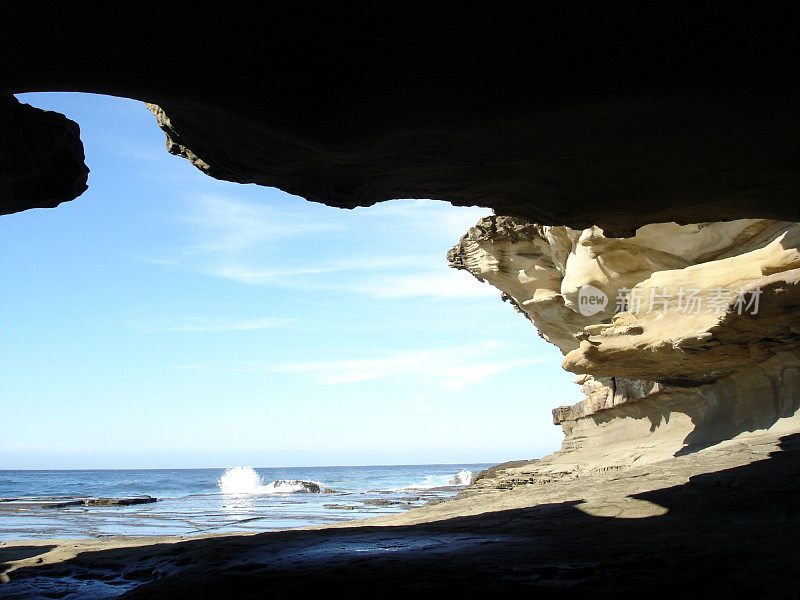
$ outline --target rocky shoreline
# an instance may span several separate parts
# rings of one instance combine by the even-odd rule
[[[42,497],[8,498],[0,498],[0,511],[8,510],[13,511],[24,508],[59,508],[83,506],[92,507],[123,506],[131,506],[154,503],[159,500],[150,496],[126,497],[72,497],[64,496]]]
[[[316,528],[250,535],[216,535],[196,537],[113,538],[88,540],[34,540],[0,543],[0,569],[4,574],[0,597],[18,599],[64,597],[73,592],[83,598],[177,598],[262,597],[264,590],[290,593],[347,590],[354,596],[376,593],[398,598],[419,589],[459,590],[459,595],[476,598],[492,589],[544,591],[591,598],[654,589],[694,589],[699,593],[757,593],[762,597],[784,598],[796,588],[799,552],[794,541],[800,529],[797,507],[800,496],[800,415],[779,419],[769,429],[742,433],[729,440],[679,455],[652,461],[633,459],[622,465],[617,451],[587,444],[581,448],[568,439],[564,449],[542,459],[497,465],[456,498],[398,514]],[[636,417],[618,417],[630,425]]]

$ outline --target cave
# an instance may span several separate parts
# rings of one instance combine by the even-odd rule
[[[498,289],[520,321],[557,347],[585,397],[577,403],[553,408],[553,420],[565,433],[562,449],[539,460],[504,464],[488,470],[457,498],[390,518],[313,530],[135,544],[0,547],[0,595],[24,599],[64,581],[92,581],[121,564],[143,564],[125,598],[260,597],[267,593],[333,593],[346,597],[432,593],[477,597],[492,593],[528,591],[561,597],[605,597],[656,592],[785,598],[798,596],[797,549],[800,458],[800,216],[798,212],[797,35],[781,8],[541,2],[474,11],[412,3],[399,6],[270,6],[264,19],[233,6],[175,14],[156,6],[4,5],[0,84],[0,214],[77,202],[91,183],[77,122],[17,101],[13,94],[55,91],[89,92],[144,101],[166,136],[166,149],[218,180],[273,187],[324,205],[352,209],[395,199],[424,198],[493,210],[463,234],[443,260]],[[582,303],[586,291],[601,302]]]

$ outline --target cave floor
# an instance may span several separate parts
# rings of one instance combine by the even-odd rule
[[[690,598],[718,594],[730,597],[800,598],[800,513],[800,432],[772,431],[744,434],[723,444],[655,463],[463,497],[400,514],[320,528],[247,535],[221,535],[196,538],[114,538],[86,540],[33,540],[0,544],[0,572],[5,571],[10,581],[0,585],[0,598],[261,598],[274,593],[324,593],[346,598],[379,594],[391,598],[426,592],[471,598],[508,591],[540,592],[546,597],[628,597],[637,592],[681,593]]]

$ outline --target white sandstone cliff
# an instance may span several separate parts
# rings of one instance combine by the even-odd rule
[[[555,408],[554,419],[568,433],[561,452],[529,469],[540,473],[548,465],[566,463],[568,472],[580,472],[580,463],[602,468],[660,459],[735,437],[743,432],[765,429],[795,414],[800,393],[800,223],[763,220],[745,220],[687,225],[665,223],[643,226],[631,238],[607,238],[597,226],[583,230],[538,225],[518,218],[498,216],[481,219],[448,254],[449,264],[493,285],[564,354],[563,368],[577,374],[585,399],[576,405]],[[605,307],[594,314],[580,308],[582,286],[593,286],[608,298]]]

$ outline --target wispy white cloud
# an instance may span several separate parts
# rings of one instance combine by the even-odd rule
[[[322,262],[313,266],[266,268],[240,263],[227,263],[206,267],[206,273],[233,280],[241,283],[255,285],[277,285],[289,287],[312,288],[320,289],[324,286],[309,280],[306,276],[310,276],[333,273],[361,272],[380,271],[412,265],[422,259],[418,257],[355,257],[333,262]]]
[[[4,441],[0,443],[0,449],[15,452],[31,452],[49,450],[50,448],[44,444],[25,442],[12,442]]]
[[[102,143],[108,153],[121,158],[127,161],[143,161],[147,163],[163,163],[167,162],[169,156],[163,143],[150,144],[138,139],[132,137],[116,136],[110,136],[102,140]]]
[[[430,411],[432,407],[428,402],[430,398],[429,396],[425,394],[415,396],[417,397],[411,402],[402,406],[403,410],[418,411]]]
[[[180,226],[175,235],[176,244],[147,255],[132,253],[130,257],[137,261],[225,277],[239,270],[267,270],[263,264],[288,266],[295,257],[292,250],[296,238],[341,229],[340,224],[327,220],[311,218],[301,210],[294,210],[268,202],[251,202],[233,196],[207,193],[196,194],[182,202],[181,211],[166,219]]]
[[[223,363],[186,366],[179,368],[229,372],[274,374],[279,373],[302,374],[311,377],[322,385],[342,385],[387,378],[418,381],[437,388],[452,391],[458,391],[466,387],[480,383],[493,376],[510,369],[542,362],[546,359],[532,358],[513,358],[503,351],[503,344],[494,340],[488,340],[482,344],[444,348],[426,349],[389,354],[379,357],[342,359],[322,361],[272,364],[246,363]]]
[[[388,217],[404,223],[411,229],[421,234],[433,234],[445,237],[454,243],[471,227],[482,217],[493,214],[490,209],[479,207],[461,207],[455,210],[448,202],[423,199],[407,199],[380,203],[368,208],[361,208],[357,209],[365,217],[380,219]]]
[[[426,297],[441,298],[460,298],[490,296],[498,296],[497,289],[478,281],[467,274],[451,270],[442,270],[438,272],[377,276],[350,286],[351,290],[367,294],[376,298],[394,299],[399,298]]]
[[[291,323],[291,319],[275,318],[258,318],[246,320],[232,321],[211,320],[213,319],[176,320],[171,323],[156,324],[139,321],[132,321],[128,324],[134,329],[142,333],[176,332],[181,333],[203,333],[265,330],[286,327]]]
[[[198,228],[202,238],[195,249],[204,252],[237,252],[255,246],[280,240],[339,228],[336,224],[329,221],[311,220],[293,211],[279,209],[272,205],[264,203],[253,203],[226,196],[208,194],[204,194],[192,199],[191,208],[183,218],[188,223]]]
[[[425,200],[396,201],[354,211],[351,217],[357,224],[355,237],[347,232],[346,220],[335,216],[327,220],[267,203],[261,204],[219,195],[205,194],[187,203],[187,211],[179,220],[189,226],[189,234],[194,241],[155,257],[141,259],[149,263],[184,269],[248,285],[277,287],[307,291],[355,293],[378,299],[421,298],[463,298],[496,295],[497,291],[467,275],[450,269],[445,264],[444,251],[432,255],[429,248],[418,254],[407,253],[416,237],[442,239],[455,241],[480,216],[486,213],[485,209],[453,209],[449,204]],[[387,231],[387,243],[373,249],[357,242],[364,228],[370,231]],[[371,243],[381,244],[380,236],[372,236]],[[314,235],[314,240],[293,239]]]
[[[422,298],[459,298],[497,296],[497,290],[487,284],[481,283],[468,275],[443,267],[437,271],[426,267],[427,272],[412,273],[385,273],[386,269],[382,269],[375,273],[363,273],[377,268],[379,261],[373,261],[372,265],[349,262],[333,265],[293,269],[260,269],[239,265],[226,265],[209,269],[208,273],[249,285],[265,285],[310,291],[348,292],[366,295],[379,299]],[[335,273],[340,275],[337,283],[327,283],[314,276]],[[388,258],[384,263],[388,266],[392,261]]]

